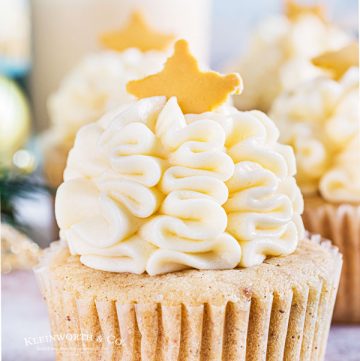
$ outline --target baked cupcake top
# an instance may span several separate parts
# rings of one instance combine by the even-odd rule
[[[292,0],[284,1],[285,8],[284,15],[275,16],[264,20],[254,32],[238,66],[233,67],[243,75],[245,87],[243,94],[235,98],[235,103],[238,108],[244,110],[257,108],[263,111],[268,111],[274,99],[280,92],[292,88],[303,81],[311,79],[323,72],[311,63],[311,58],[325,51],[337,49],[350,41],[349,36],[330,22],[325,19],[325,11],[318,6],[301,6]]]
[[[81,263],[93,268],[107,271],[158,274],[189,268],[204,269],[231,269],[239,265],[245,267],[260,264],[267,256],[291,254],[304,235],[301,217],[303,200],[295,181],[295,159],[291,148],[278,143],[279,132],[273,122],[264,114],[258,111],[241,112],[228,105],[222,105],[230,93],[240,89],[241,80],[235,73],[225,76],[212,72],[201,73],[185,41],[177,41],[174,53],[160,73],[128,83],[128,90],[142,99],[104,115],[99,121],[84,126],[79,131],[69,156],[63,184],[58,189],[56,200],[56,215],[62,239],[67,240],[71,253],[80,255]]]
[[[278,123],[282,141],[293,146],[296,155],[298,172],[297,177],[299,184],[305,194],[312,194],[318,192],[328,201],[339,202],[360,202],[360,172],[357,163],[360,150],[359,137],[359,100],[358,96],[359,86],[358,47],[355,43],[336,51],[327,53],[315,59],[315,63],[327,70],[327,74],[302,84],[292,91],[285,92],[277,98],[269,115]]]
[[[65,142],[68,140],[71,144],[78,129],[83,125],[97,120],[108,110],[115,108],[119,105],[128,103],[135,98],[126,91],[126,83],[132,79],[137,79],[160,70],[167,56],[167,49],[173,40],[173,36],[159,33],[148,25],[140,13],[134,13],[124,28],[101,35],[100,41],[104,49],[87,56],[65,77],[57,91],[49,97],[48,106],[52,127],[50,131],[51,141]]]

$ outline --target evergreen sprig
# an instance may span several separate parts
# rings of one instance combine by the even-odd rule
[[[4,169],[0,169],[0,195],[1,215],[2,221],[10,224],[18,229],[25,230],[29,228],[19,217],[15,204],[18,199],[32,199],[41,193],[51,193],[51,189],[39,180],[32,174],[26,175],[6,168]]]

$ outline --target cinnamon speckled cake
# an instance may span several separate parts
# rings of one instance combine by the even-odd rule
[[[342,260],[338,251],[327,242],[321,241],[318,236],[302,241],[293,255],[272,258],[255,267],[229,270],[190,270],[154,276],[98,271],[82,265],[78,256],[71,256],[65,244],[54,243],[37,272],[44,296],[48,303],[53,335],[89,335],[88,339],[56,341],[56,347],[58,360],[186,360],[224,360],[228,361],[257,360],[323,360],[331,318],[337,290]],[[98,342],[92,341],[100,338],[104,341]]]

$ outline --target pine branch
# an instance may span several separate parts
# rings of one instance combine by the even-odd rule
[[[36,179],[33,175],[25,175],[17,173],[8,169],[0,169],[0,195],[1,215],[2,221],[10,224],[17,228],[24,230],[30,228],[19,218],[15,205],[16,200],[23,199],[33,199],[41,193],[51,193],[51,189],[41,182]]]

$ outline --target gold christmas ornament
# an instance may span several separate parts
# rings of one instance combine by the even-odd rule
[[[5,165],[10,165],[12,160],[13,155],[20,147],[24,145],[28,138],[30,131],[30,113],[27,101],[20,88],[12,81],[4,77],[0,76],[0,164]]]

